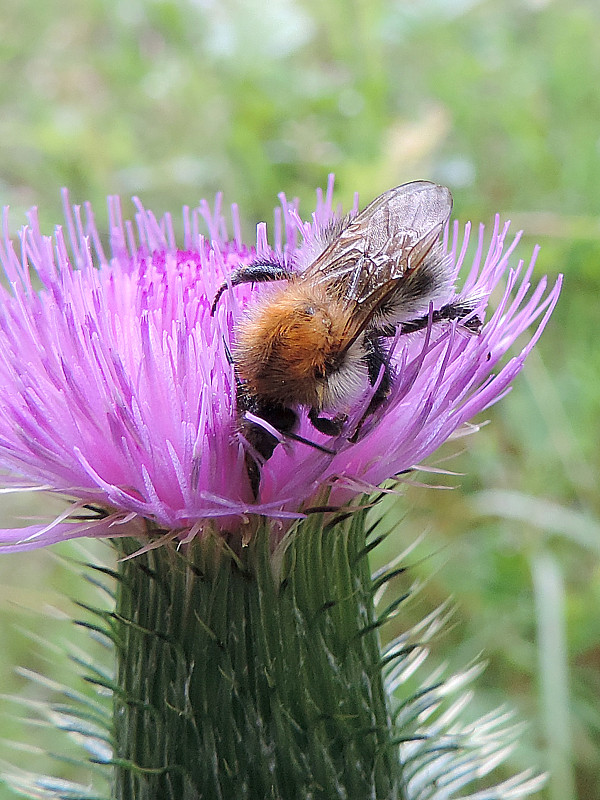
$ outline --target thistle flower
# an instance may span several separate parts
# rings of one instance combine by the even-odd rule
[[[264,287],[238,286],[210,317],[212,299],[229,272],[260,257],[292,263],[302,240],[309,244],[341,212],[333,208],[331,179],[309,223],[301,220],[296,206],[281,195],[272,246],[261,223],[254,247],[243,245],[236,206],[232,207],[233,236],[229,237],[219,204],[184,211],[184,248],[177,247],[170,216],[159,221],[137,201],[135,224],[123,219],[118,198],[110,199],[110,256],[106,255],[90,206],[70,208],[65,194],[66,229],[43,237],[33,210],[17,251],[9,236],[7,211],[0,254],[8,285],[0,288],[0,462],[6,491],[38,490],[56,493],[72,501],[62,515],[47,523],[0,531],[0,546],[9,553],[82,536],[111,538],[121,558],[117,570],[100,568],[116,580],[115,609],[96,609],[95,633],[104,633],[117,658],[114,678],[77,655],[89,681],[112,693],[113,710],[103,717],[96,704],[66,711],[63,703],[46,711],[64,729],[87,738],[94,760],[113,764],[112,798],[259,798],[448,800],[507,757],[505,715],[493,713],[468,726],[457,723],[465,695],[444,708],[447,698],[470,683],[477,667],[444,681],[435,672],[413,696],[402,686],[423,660],[427,643],[446,616],[443,607],[381,651],[377,631],[397,610],[403,597],[376,611],[375,602],[398,571],[394,566],[371,578],[367,558],[373,546],[364,505],[326,521],[318,505],[339,506],[418,465],[448,438],[470,431],[469,420],[505,395],[547,322],[560,292],[560,279],[548,290],[545,279],[529,288],[534,262],[508,267],[519,236],[507,245],[508,226],[497,221],[487,248],[482,227],[461,290],[480,299],[476,312],[484,324],[478,336],[450,324],[429,325],[425,331],[395,337],[391,358],[394,378],[389,398],[364,422],[358,442],[343,435],[325,438],[302,416],[298,434],[332,451],[328,453],[298,441],[282,441],[262,468],[258,497],[250,484],[236,407],[236,377],[229,356],[240,314]],[[6,777],[15,789],[32,797],[101,797],[95,789],[20,773]],[[541,780],[527,772],[472,797],[512,800],[537,790]],[[470,226],[461,238],[456,222],[443,236],[457,279],[467,258]],[[504,363],[507,350],[529,328],[533,332],[521,352]],[[370,398],[367,392],[351,414],[362,420]],[[502,284],[494,311],[487,312],[489,297]]]
[[[195,210],[184,209],[184,249],[177,248],[169,214],[159,221],[137,201],[136,225],[123,220],[118,198],[110,198],[110,256],[106,257],[90,206],[70,208],[65,194],[66,232],[58,226],[52,238],[41,235],[35,211],[29,213],[29,225],[20,232],[20,254],[9,238],[6,210],[0,256],[9,286],[0,288],[0,464],[7,469],[6,488],[40,488],[65,495],[77,501],[53,523],[1,531],[0,542],[9,550],[29,549],[76,536],[116,537],[122,524],[142,536],[151,529],[187,542],[202,531],[207,520],[228,530],[255,514],[281,521],[301,516],[323,484],[331,486],[330,503],[341,503],[420,463],[448,438],[464,432],[466,423],[505,394],[544,327],[559,295],[560,279],[547,293],[545,278],[528,294],[536,253],[526,269],[521,261],[512,269],[508,262],[520,236],[506,246],[508,226],[496,223],[487,250],[480,227],[475,255],[464,281],[464,290],[482,297],[478,313],[484,318],[490,294],[504,280],[503,295],[478,336],[465,335],[451,325],[435,326],[424,333],[398,337],[391,360],[396,377],[390,399],[364,430],[359,442],[326,440],[334,456],[299,443],[279,445],[262,470],[260,495],[254,502],[245,471],[243,443],[236,434],[235,377],[228,357],[237,318],[263,287],[238,287],[213,319],[208,312],[217,288],[231,270],[259,255],[292,259],[301,235],[308,241],[335,217],[331,179],[325,196],[319,195],[311,223],[301,223],[295,206],[283,196],[276,217],[273,249],[268,243],[265,224],[258,225],[255,247],[243,245],[236,206],[232,207],[233,239],[228,234],[219,199],[212,214],[205,201]],[[457,274],[464,269],[471,226],[467,225],[461,242],[456,222],[445,240]],[[502,367],[497,365],[515,340],[538,320],[537,328],[522,351]],[[86,505],[105,510],[100,518],[75,521]],[[304,416],[299,433],[310,440],[323,440]],[[203,222],[209,236],[199,233]]]

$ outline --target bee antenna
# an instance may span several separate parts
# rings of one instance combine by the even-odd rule
[[[228,287],[228,285],[225,281],[219,288],[214,298],[210,311],[210,317],[214,316],[215,311],[221,296]]]
[[[250,264],[235,269],[229,276],[229,281],[222,284],[216,294],[211,307],[210,315],[213,316],[220,298],[226,289],[230,286],[232,287],[247,283],[267,282],[293,279],[296,274],[275,260],[267,260],[263,261],[256,261]]]
[[[227,342],[223,336],[223,342],[226,355],[227,361],[230,366],[234,365],[234,360],[231,351]]]
[[[230,366],[234,366],[235,362],[228,344],[223,336],[223,343],[227,361]],[[236,370],[234,370],[236,385],[238,393],[242,384],[242,382],[239,377]]]

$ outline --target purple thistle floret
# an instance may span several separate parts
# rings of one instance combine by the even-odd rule
[[[348,442],[348,433],[331,440],[316,431],[303,413],[298,433],[335,451],[334,456],[298,442],[283,442],[262,468],[259,498],[254,502],[248,479],[243,444],[236,427],[236,378],[228,357],[243,308],[270,287],[243,285],[225,294],[214,317],[210,316],[211,302],[224,277],[241,264],[266,256],[291,262],[302,237],[309,240],[339,213],[332,205],[333,180],[324,196],[319,192],[311,223],[301,223],[296,206],[281,195],[281,208],[276,211],[274,245],[268,246],[265,223],[259,224],[254,248],[242,244],[236,206],[232,206],[233,238],[229,240],[218,198],[213,213],[204,201],[197,210],[184,209],[184,248],[178,250],[169,214],[159,221],[137,201],[135,224],[123,220],[118,198],[109,199],[111,257],[106,257],[90,206],[70,208],[65,194],[66,232],[58,226],[53,237],[41,236],[35,212],[28,213],[29,224],[20,233],[20,253],[9,237],[6,210],[0,256],[9,286],[0,288],[0,458],[6,491],[35,489],[59,493],[75,501],[51,523],[0,531],[0,543],[9,551],[28,549],[79,536],[144,535],[150,527],[183,542],[202,532],[208,522],[229,531],[255,513],[282,521],[276,529],[284,530],[286,521],[301,516],[325,483],[331,487],[328,503],[341,503],[420,463],[448,438],[464,432],[466,422],[504,396],[545,326],[560,293],[560,277],[548,292],[545,277],[531,290],[530,281],[537,250],[528,266],[508,267],[519,236],[506,247],[507,225],[496,224],[487,250],[480,226],[476,251],[461,290],[482,298],[476,313],[486,321],[480,335],[471,335],[455,324],[431,325],[427,331],[396,337],[393,347],[394,389],[383,407],[367,420],[357,443]],[[464,268],[470,225],[461,240],[456,222],[444,238],[457,274]],[[499,362],[516,339],[536,322],[537,327],[522,351],[499,367]],[[74,519],[88,506],[105,509],[106,515],[83,521]],[[495,311],[486,314],[489,296],[503,282]],[[360,419],[370,399],[366,395],[350,421]]]

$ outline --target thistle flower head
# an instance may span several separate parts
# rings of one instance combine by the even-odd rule
[[[397,337],[392,346],[393,386],[388,400],[364,423],[359,441],[319,434],[302,412],[298,434],[328,448],[331,454],[299,442],[283,441],[262,467],[259,496],[254,500],[248,479],[244,442],[237,428],[236,377],[229,357],[241,313],[266,287],[243,285],[226,294],[213,317],[209,312],[217,289],[233,269],[260,256],[291,263],[303,240],[307,247],[340,212],[333,207],[331,180],[325,195],[319,193],[311,222],[301,222],[296,206],[281,195],[281,207],[276,211],[273,244],[268,243],[265,224],[258,225],[255,245],[243,244],[235,205],[230,235],[218,199],[213,210],[204,202],[195,210],[184,209],[184,247],[177,246],[169,214],[159,221],[138,202],[135,222],[124,221],[118,198],[109,199],[110,247],[106,253],[89,206],[71,208],[65,195],[66,228],[57,227],[52,238],[41,234],[34,210],[16,245],[9,236],[6,210],[0,256],[7,280],[0,290],[0,458],[7,490],[35,488],[59,493],[75,500],[63,516],[49,524],[2,531],[0,540],[8,550],[28,549],[75,536],[117,536],[121,526],[144,534],[147,524],[185,542],[202,531],[208,519],[227,530],[254,514],[286,520],[298,517],[324,483],[330,486],[330,502],[340,503],[419,463],[506,392],[540,334],[559,296],[560,280],[548,291],[544,277],[533,289],[530,283],[536,252],[528,265],[508,265],[519,237],[507,244],[508,225],[496,223],[488,245],[480,228],[470,266],[466,266],[469,225],[461,236],[457,223],[444,233],[444,242],[457,274],[464,271],[463,290],[480,298],[477,314],[486,321],[479,336],[465,334],[455,324],[431,325],[423,332]],[[506,363],[499,363],[516,339],[529,328],[533,331],[523,349]],[[368,392],[352,411],[358,421],[369,404]],[[74,519],[90,506],[104,511],[88,520]],[[495,308],[487,308],[493,290],[499,296]]]

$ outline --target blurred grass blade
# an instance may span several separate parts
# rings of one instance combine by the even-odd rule
[[[600,522],[585,512],[576,511],[545,499],[537,498],[517,491],[499,490],[490,490],[477,493],[472,502],[475,510],[478,514],[492,516],[524,522],[552,534],[557,534],[595,553],[600,555]]]
[[[553,776],[549,786],[549,800],[576,800],[570,721],[569,685],[565,625],[565,594],[561,572],[553,556],[548,553],[538,553],[533,559],[531,567],[536,603],[541,702],[547,741],[549,767]]]

